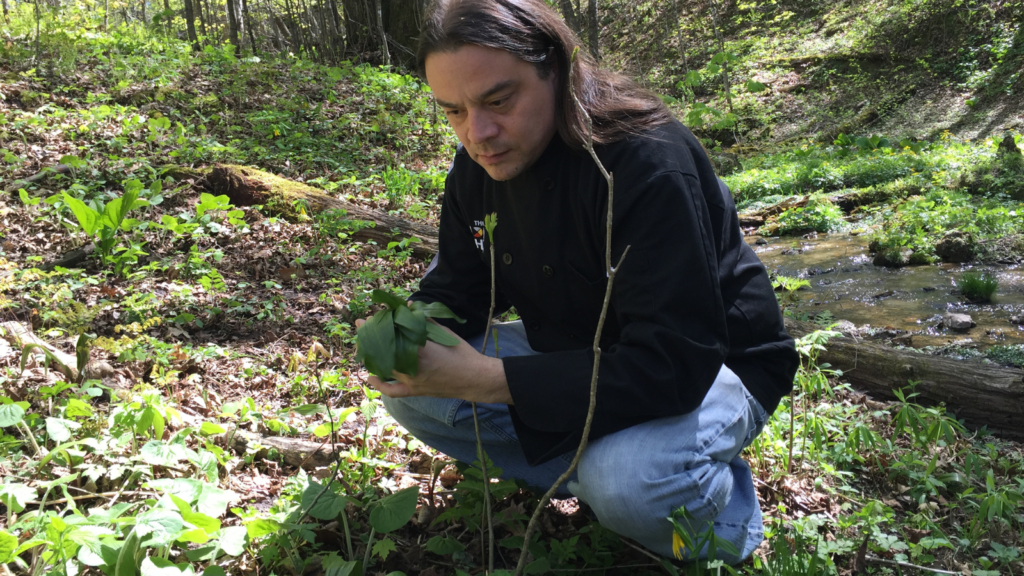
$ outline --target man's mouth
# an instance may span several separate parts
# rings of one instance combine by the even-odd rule
[[[504,151],[504,152],[492,154],[478,154],[477,157],[478,162],[482,164],[495,164],[501,161],[508,153],[508,151]]]

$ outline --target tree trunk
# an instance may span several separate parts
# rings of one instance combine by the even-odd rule
[[[599,32],[600,28],[598,20],[598,15],[597,0],[588,0],[588,37],[589,49],[593,58],[599,60]]]
[[[911,380],[920,383],[916,386],[917,400],[933,403],[945,403],[947,409],[973,427],[987,426],[992,432],[1008,438],[1020,440],[1024,438],[1024,370],[1001,367],[979,361],[963,360],[939,357],[917,352],[903,351],[845,336],[831,338],[817,359],[843,371],[842,379],[860,390],[891,399],[893,389],[906,388]],[[800,337],[819,328],[814,325],[786,319],[786,330],[794,337]]]
[[[200,23],[200,29],[204,37],[209,41],[209,32],[207,24],[210,13],[208,7],[204,10],[203,1],[201,0],[195,0],[196,2],[195,8],[197,9]]]
[[[573,6],[571,0],[559,0],[559,6],[564,19],[566,23],[578,37],[583,35],[579,19]]]
[[[349,219],[376,222],[375,228],[366,228],[354,233],[353,238],[364,240],[373,240],[381,244],[413,236],[421,241],[412,245],[412,253],[419,257],[426,257],[437,252],[437,230],[433,227],[400,219],[383,212],[332,197],[319,189],[250,167],[230,165],[217,165],[207,171],[199,171],[178,167],[167,167],[166,173],[176,179],[204,179],[206,188],[213,194],[226,194],[233,204],[240,206],[262,204],[269,210],[286,218],[297,217],[298,212],[294,205],[298,202],[305,203],[305,210],[315,213],[331,210],[345,210]],[[397,235],[391,232],[397,229]]]
[[[141,19],[143,23],[144,27],[148,27],[149,22],[147,21],[146,4],[147,0],[141,0],[140,5],[141,3]]]
[[[109,0],[104,0],[104,22],[103,24],[105,33],[108,29],[109,21],[108,17],[109,15]]]
[[[250,43],[250,47],[253,55],[258,55],[258,51],[256,43],[248,6],[248,0],[242,0],[242,9],[244,21],[244,26],[248,33]]]
[[[200,52],[200,47],[194,24],[194,10],[192,0],[183,0],[187,33],[189,41],[192,43],[193,51]]]
[[[403,65],[411,68],[414,64],[420,30],[426,5],[425,0],[381,0],[384,26],[387,37],[394,49],[394,59]]]
[[[378,34],[382,53],[382,58],[384,65],[391,66],[391,61],[386,30],[385,30],[381,4],[382,0],[373,0]]]
[[[9,9],[8,0],[2,0],[2,6],[4,22],[10,24]]]
[[[366,51],[371,44],[373,39],[371,24],[371,15],[365,0],[342,0],[343,12],[347,38],[346,49],[356,53]]]
[[[343,26],[337,2],[337,0],[329,0],[329,5],[333,23],[333,38],[334,54],[335,60],[340,60],[345,52],[345,43],[343,33]]]
[[[236,54],[240,53],[239,22],[235,0],[226,0],[226,8],[228,24],[229,40],[236,50]]]

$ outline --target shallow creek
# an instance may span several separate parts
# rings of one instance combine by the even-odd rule
[[[770,272],[808,280],[812,285],[797,292],[796,311],[812,316],[828,310],[836,319],[850,321],[859,327],[865,325],[890,332],[897,343],[914,347],[943,346],[954,342],[982,348],[993,345],[1024,344],[1024,270],[1024,266],[942,264],[891,269],[873,265],[864,236],[836,235],[820,235],[815,238],[764,238],[749,235],[746,239]],[[964,301],[956,288],[960,273],[971,269],[993,272],[1000,283],[991,303],[977,304]],[[940,327],[940,320],[946,311],[969,314],[978,325],[965,333],[959,333]]]

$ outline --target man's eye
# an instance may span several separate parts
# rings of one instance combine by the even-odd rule
[[[494,107],[500,107],[505,104],[507,103],[508,99],[507,98],[503,98],[501,99],[495,100],[490,103]]]

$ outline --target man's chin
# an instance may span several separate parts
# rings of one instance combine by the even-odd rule
[[[520,163],[503,163],[487,165],[482,163],[481,166],[494,181],[504,181],[512,179],[519,175],[525,170],[526,166]]]

